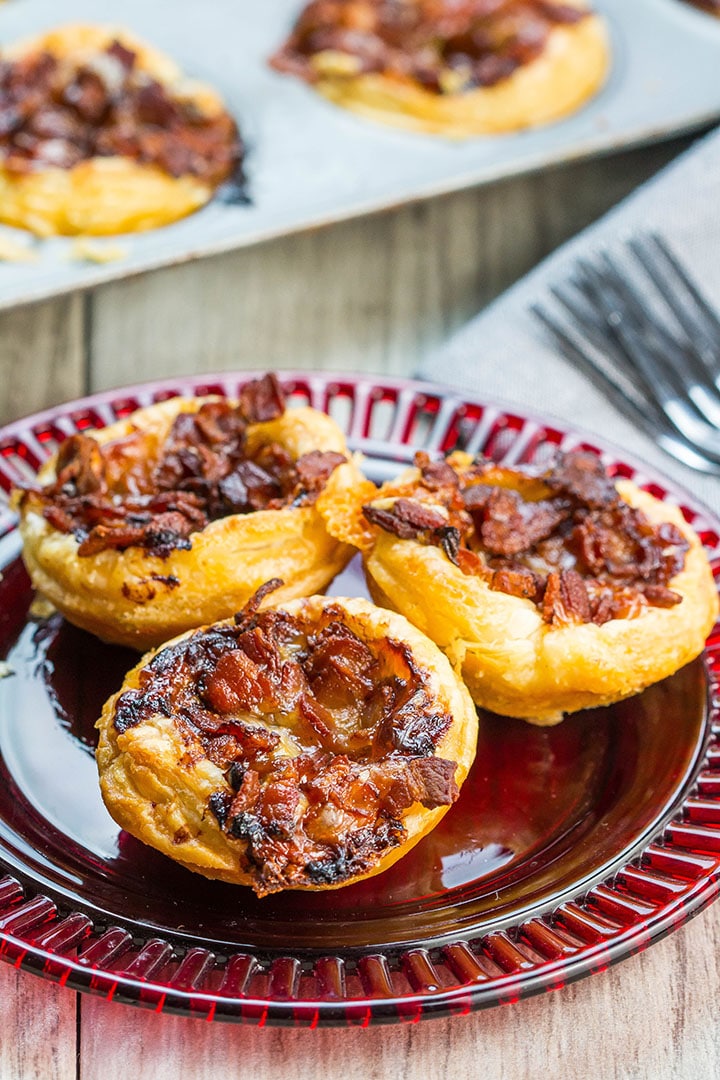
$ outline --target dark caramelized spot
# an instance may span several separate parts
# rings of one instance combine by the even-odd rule
[[[135,725],[169,715],[173,719],[190,763],[205,756],[223,771],[223,783],[209,798],[208,811],[229,839],[237,842],[238,859],[260,895],[293,885],[338,883],[369,869],[405,836],[402,812],[417,801],[428,808],[449,805],[457,798],[456,763],[434,756],[437,745],[452,723],[451,715],[436,711],[424,675],[406,645],[389,639],[366,642],[348,625],[342,608],[329,603],[314,623],[275,610],[258,611],[257,598],[230,624],[198,631],[157,653],[140,673],[138,689],[124,691],[115,705],[114,729],[121,735]]]
[[[207,804],[221,827],[225,826],[232,801],[232,797],[228,792],[218,791],[212,794]]]
[[[237,792],[241,786],[245,777],[247,770],[241,759],[239,759],[231,763],[225,775],[226,780],[233,791]]]
[[[623,501],[597,455],[582,451],[558,455],[546,469],[501,467],[488,462],[457,470],[448,462],[433,463],[424,452],[415,456],[420,478],[413,484],[403,485],[395,502],[364,506],[363,513],[370,523],[398,537],[440,547],[465,575],[481,577],[491,589],[530,600],[538,605],[546,622],[555,625],[590,622],[600,625],[613,619],[633,617],[646,605],[669,608],[682,601],[682,596],[667,585],[683,569],[689,544],[682,532],[672,523],[651,524],[644,514]],[[444,512],[444,528],[437,525]]]
[[[347,459],[339,453],[317,451],[295,460],[277,443],[265,443],[249,452],[247,442],[248,426],[281,417],[285,408],[282,390],[274,374],[246,384],[236,407],[225,401],[206,402],[195,412],[183,412],[177,415],[163,444],[159,447],[152,436],[139,430],[102,446],[92,437],[80,434],[70,437],[59,449],[55,482],[43,488],[30,488],[23,494],[23,504],[37,506],[54,529],[76,535],[79,557],[88,557],[110,548],[119,551],[138,546],[161,558],[192,547],[191,535],[204,529],[210,522],[231,515],[284,507],[312,505],[336,467]],[[163,577],[170,587],[175,578]],[[144,593],[139,602],[149,599]]]
[[[52,167],[66,169],[94,157],[118,156],[155,166],[174,177],[193,176],[214,188],[237,175],[244,151],[235,122],[224,109],[213,116],[202,114],[193,102],[177,99],[161,84],[139,69],[135,53],[116,40],[93,60],[68,71],[68,64],[45,52],[35,53],[13,61],[0,61],[0,161],[11,173],[24,174]]]
[[[400,821],[391,818],[384,821],[375,829],[362,829],[340,841],[334,854],[324,859],[309,862],[303,867],[308,880],[314,885],[335,885],[364,871],[376,858],[381,856],[389,849],[403,842],[405,831]]]
[[[160,714],[166,716],[171,716],[171,708],[168,698],[157,692],[142,693],[136,690],[131,690],[124,693],[116,705],[114,725],[118,733],[122,733],[155,715]]]
[[[271,61],[275,68],[315,83],[318,77],[311,58],[329,50],[354,58],[357,74],[382,73],[407,84],[409,79],[434,94],[459,93],[497,84],[542,54],[553,27],[580,22],[589,12],[552,0],[418,0],[414,3],[391,0],[312,0],[301,13],[288,40]]]

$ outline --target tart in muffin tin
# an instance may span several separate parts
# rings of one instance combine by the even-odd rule
[[[391,0],[311,0],[299,17],[290,35],[271,61],[277,70],[300,76],[333,102],[371,119],[405,129],[458,138],[504,133],[553,122],[576,111],[603,85],[609,66],[609,41],[604,21],[582,0],[559,3],[534,0],[465,0],[459,3],[435,0],[396,3]]]
[[[124,29],[80,24],[65,26],[4,48],[0,59],[0,221],[45,236],[60,234],[104,235],[147,230],[180,219],[207,203],[221,183],[242,178],[243,147],[236,124],[214,88],[185,77],[173,60]]]

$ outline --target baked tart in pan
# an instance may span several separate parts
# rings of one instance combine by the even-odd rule
[[[478,135],[509,132],[554,121],[575,111],[600,88],[608,71],[610,50],[605,24],[583,0],[321,0],[312,0],[300,15],[287,41],[270,61],[277,70],[300,76],[333,102],[375,120],[406,129],[461,138]]]
[[[241,608],[259,586],[276,574],[284,577],[278,600],[321,592],[348,561],[353,549],[336,538],[337,523],[346,517],[345,505],[361,491],[374,490],[348,455],[342,431],[329,416],[310,408],[286,409],[280,386],[273,375],[246,384],[237,402],[216,398],[176,398],[146,407],[102,430],[71,436],[38,474],[38,483],[14,494],[13,501],[19,511],[24,560],[36,589],[72,622],[105,640],[144,650],[195,626],[222,618]]]
[[[102,795],[111,815],[123,829],[192,870],[211,878],[252,887],[260,896],[286,889],[329,889],[347,885],[387,869],[436,825],[456,798],[475,755],[478,717],[468,692],[438,648],[404,618],[361,599],[313,597],[258,608],[258,601],[279,583],[270,581],[235,618],[184,634],[141,660],[102,711],[97,757]]]
[[[171,59],[123,30],[89,25],[68,25],[0,50],[0,221],[30,230],[40,236],[81,234],[102,235],[145,230],[176,221],[204,205],[224,181],[240,182],[243,150],[236,124],[213,88],[186,78]]]
[[[596,454],[580,451],[558,455],[546,466],[505,467],[454,452],[446,461],[431,461],[426,454],[417,454],[416,467],[382,488],[362,510],[366,522],[365,565],[370,591],[376,601],[403,613],[445,651],[465,680],[476,703],[495,712],[543,724],[556,723],[566,712],[613,703],[665,678],[700,654],[718,613],[718,597],[702,543],[677,508],[662,502],[625,479],[610,479]]]

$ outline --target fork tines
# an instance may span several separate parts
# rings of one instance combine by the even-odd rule
[[[720,475],[720,319],[664,240],[653,233],[634,236],[626,245],[612,253],[604,249],[592,259],[579,259],[567,283],[550,288],[554,302],[533,305],[532,311],[581,371],[663,449],[690,466]]]

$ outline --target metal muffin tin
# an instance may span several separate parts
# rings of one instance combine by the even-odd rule
[[[435,195],[662,138],[705,125],[720,115],[720,21],[676,0],[595,0],[611,27],[614,65],[604,90],[576,115],[553,125],[512,135],[474,138],[463,142],[393,130],[360,118],[325,101],[297,79],[270,71],[266,60],[284,38],[303,0],[213,0],[204,4],[196,0],[125,0],[121,6],[95,0],[65,0],[60,14],[55,0],[11,0],[0,8],[0,42],[9,42],[65,22],[80,21],[120,24],[170,53],[189,74],[211,81],[223,93],[248,145],[247,170],[251,203],[235,206],[216,201],[183,221],[148,233],[122,236],[123,258],[102,265],[73,257],[72,241],[62,238],[37,242],[35,262],[0,262],[0,309],[94,286],[143,271],[249,245]],[[13,236],[18,231],[0,227],[0,237]]]

